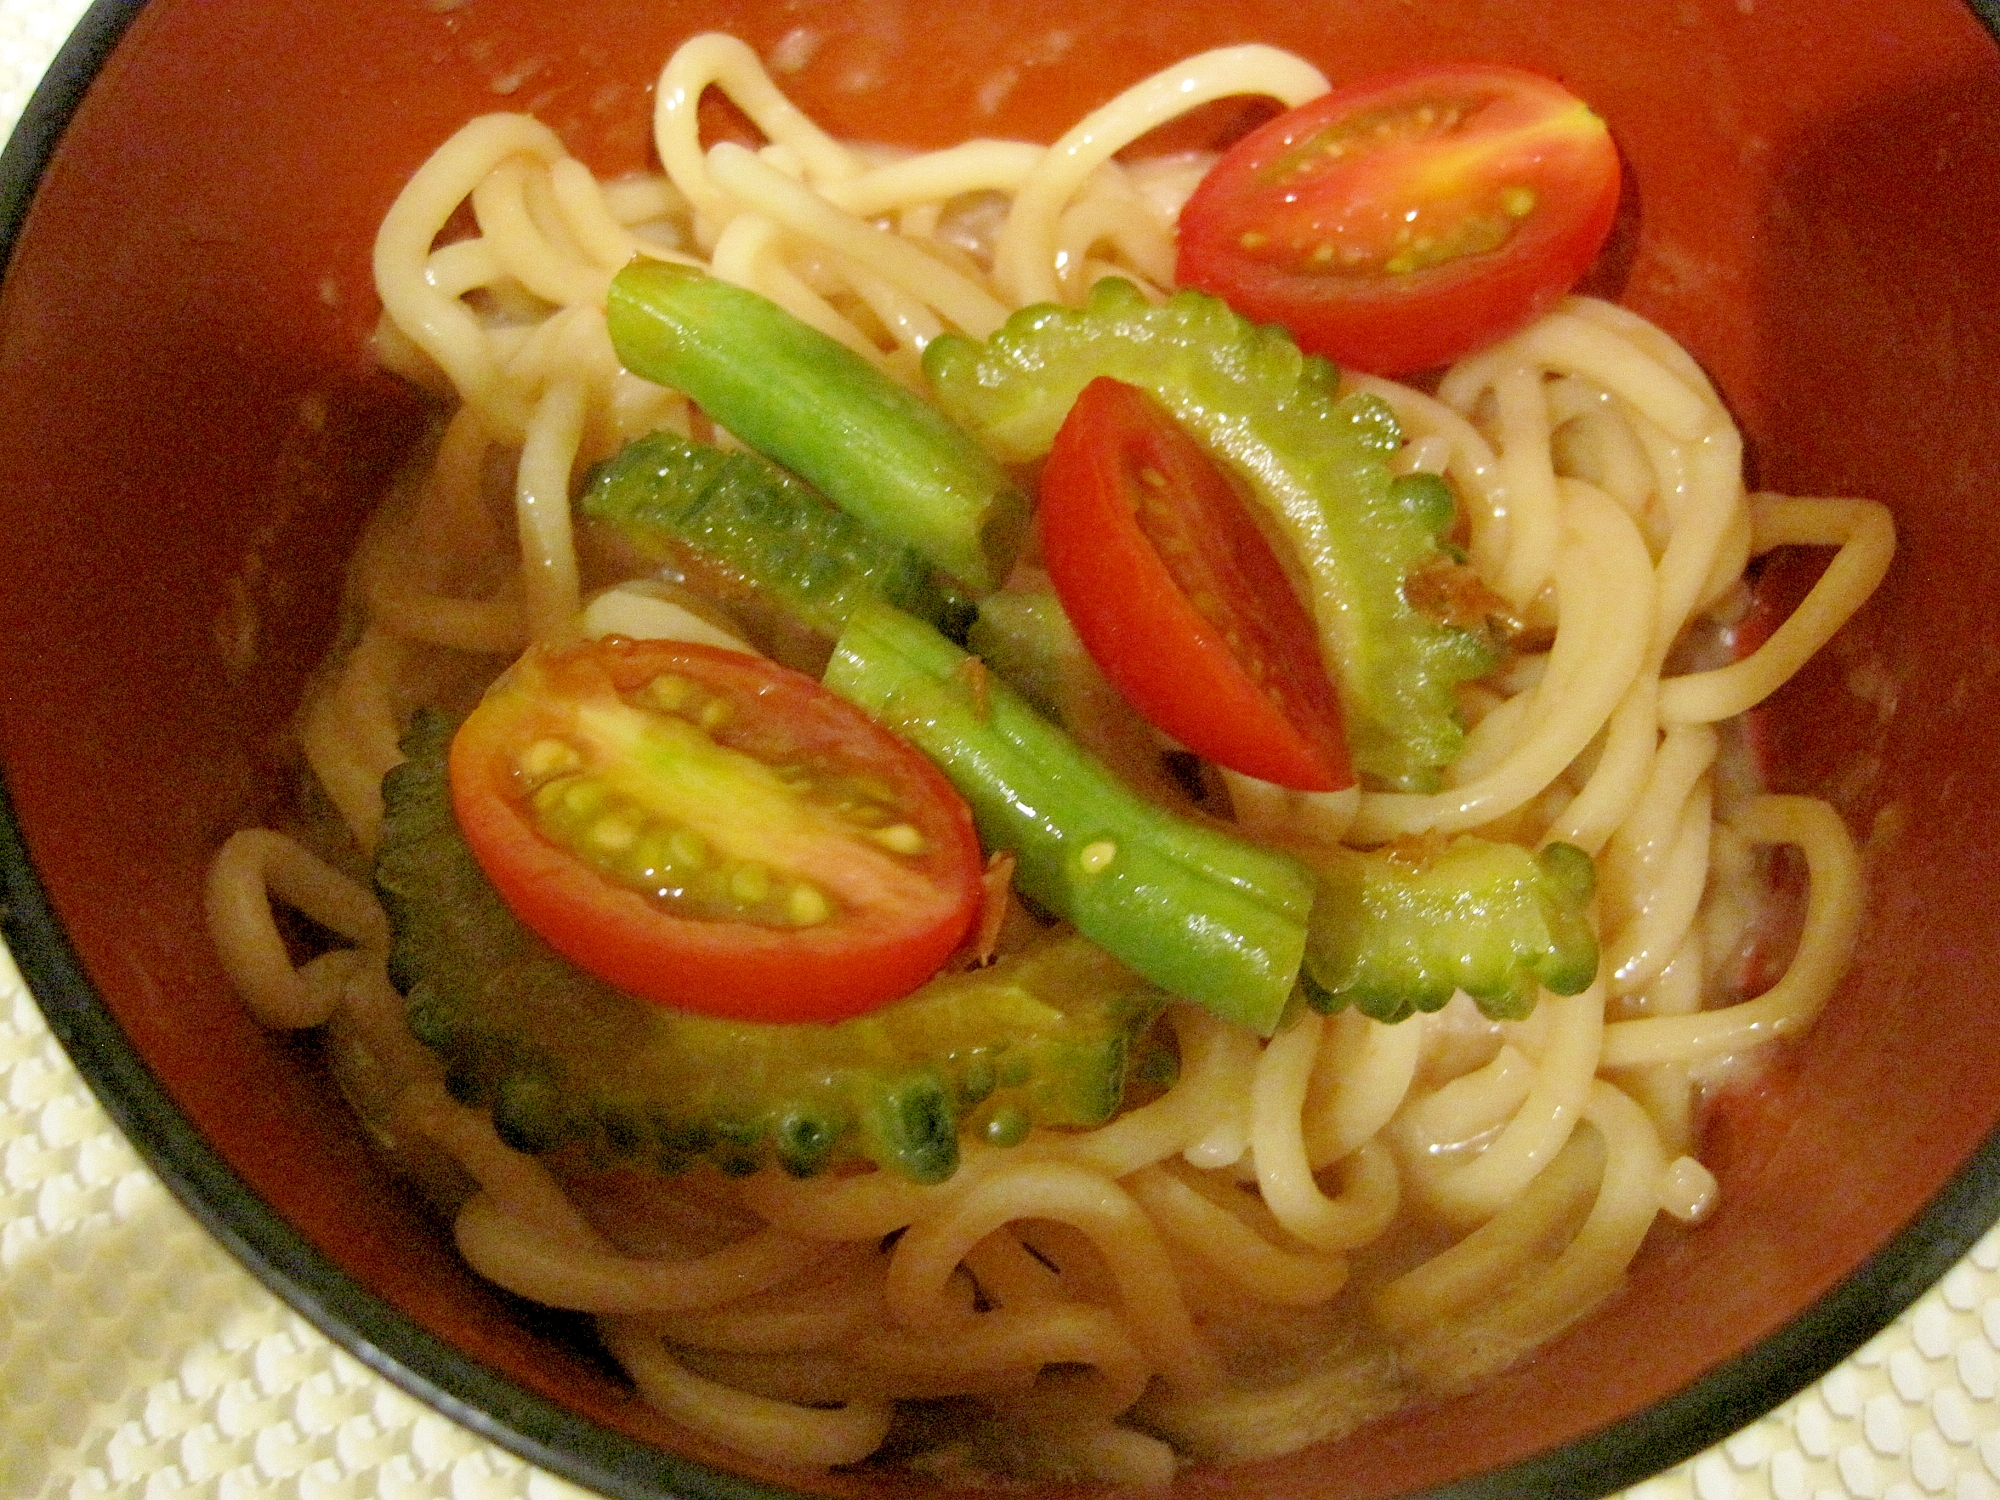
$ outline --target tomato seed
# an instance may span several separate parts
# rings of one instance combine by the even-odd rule
[[[537,784],[557,776],[580,770],[583,764],[581,755],[573,746],[558,738],[546,737],[535,741],[523,751],[517,761],[517,770],[532,784]]]
[[[927,844],[920,832],[909,823],[897,823],[890,826],[882,828],[871,834],[873,840],[893,853],[914,856],[922,853]]]
[[[595,780],[579,777],[551,784],[560,787],[560,806],[563,811],[581,821],[593,816],[604,807],[607,797],[605,789]]]
[[[802,882],[792,888],[787,899],[787,914],[793,925],[802,927],[817,925],[829,919],[831,908],[824,894],[812,885]]]
[[[633,850],[633,856],[626,868],[634,883],[658,886],[674,874],[674,863],[667,833],[663,830],[655,828],[646,831]]]
[[[662,674],[651,681],[643,691],[644,698],[650,705],[670,713],[677,712],[695,696],[697,686],[689,679],[673,674]]]
[[[633,847],[638,839],[639,829],[626,818],[614,815],[598,819],[591,827],[588,835],[590,843],[597,849],[609,854],[621,853]]]

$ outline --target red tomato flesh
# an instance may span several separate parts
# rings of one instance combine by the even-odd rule
[[[1302,346],[1352,368],[1393,376],[1437,366],[1494,341],[1538,316],[1575,285],[1593,261],[1614,220],[1620,184],[1619,160],[1603,121],[1552,80],[1507,67],[1463,65],[1396,74],[1340,89],[1292,109],[1244,137],[1222,156],[1184,206],[1179,222],[1178,280],[1220,296],[1246,317],[1285,325]]]
[[[1087,650],[1122,694],[1154,726],[1216,764],[1289,787],[1330,792],[1354,784],[1338,698],[1319,657],[1316,631],[1265,536],[1226,476],[1148,393],[1102,376],[1085,387],[1059,431],[1042,474],[1038,518],[1044,561],[1062,604]]]
[[[454,814],[480,865],[517,917],[571,962],[622,990],[652,1001],[721,1016],[772,1022],[829,1021],[863,1012],[913,991],[936,972],[965,936],[980,901],[983,863],[968,807],[923,755],[809,678],[756,657],[697,644],[615,638],[563,650],[533,648],[496,683],[456,734],[449,759]]]

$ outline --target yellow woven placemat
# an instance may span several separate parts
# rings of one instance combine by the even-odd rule
[[[0,1498],[34,1500],[579,1500],[584,1491],[527,1465],[404,1395],[330,1342],[251,1277],[173,1200],[95,1103],[0,949]],[[1701,1457],[1629,1492],[1628,1500],[2000,1500],[2000,1230],[1995,1231],[1909,1312],[1818,1385]],[[0,0],[0,136],[8,132],[83,6],[83,0]]]

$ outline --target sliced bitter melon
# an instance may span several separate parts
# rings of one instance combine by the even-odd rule
[[[517,922],[480,872],[451,815],[444,760],[453,726],[436,715],[419,715],[404,744],[408,760],[384,780],[385,824],[374,877],[394,927],[390,975],[405,997],[410,1030],[442,1058],[455,1096],[491,1108],[500,1134],[521,1150],[567,1149],[671,1172],[703,1159],[746,1174],[772,1162],[801,1177],[862,1158],[921,1182],[940,1182],[955,1170],[963,1130],[1002,1144],[1020,1140],[1030,1125],[1090,1126],[1108,1119],[1120,1105],[1133,1041],[1163,1009],[1166,997],[1081,937],[1058,936],[978,971],[940,976],[913,995],[867,1015],[828,1026],[734,1022],[667,1009],[625,995],[576,970]]]
[[[647,561],[697,570],[727,598],[741,590],[772,601],[806,628],[830,640],[838,636],[859,600],[879,599],[929,622],[950,638],[962,640],[975,604],[910,545],[885,537],[788,472],[755,453],[722,451],[659,431],[634,441],[593,470],[578,503],[583,516],[606,527]]]
[[[1336,1011],[1350,1004],[1377,1021],[1398,1022],[1417,1012],[1437,1011],[1461,989],[1493,1020],[1520,1020],[1532,1013],[1540,988],[1559,995],[1578,995],[1595,980],[1600,951],[1588,909],[1594,891],[1596,870],[1587,852],[1567,843],[1551,843],[1540,851],[1466,835],[1437,841],[1415,840],[1373,851],[1317,848],[1306,857],[1317,867],[1320,884],[1300,979],[1308,1002],[1321,1011]]]
[[[1176,292],[1163,306],[1150,305],[1129,282],[1100,279],[1080,310],[1041,305],[1023,309],[982,345],[948,334],[927,347],[923,367],[941,407],[1006,463],[1025,464],[1045,455],[1076,396],[1092,379],[1105,374],[1147,390],[1240,482],[1298,565],[1303,596],[1321,633],[1327,667],[1340,689],[1355,766],[1385,785],[1428,791],[1462,746],[1455,685],[1491,670],[1496,658],[1485,636],[1426,614],[1405,593],[1410,577],[1451,560],[1441,535],[1454,518],[1450,492],[1438,483],[1398,483],[1387,466],[1401,436],[1390,408],[1371,394],[1341,395],[1337,368],[1300,350],[1282,330],[1250,324],[1217,299],[1195,291]]]

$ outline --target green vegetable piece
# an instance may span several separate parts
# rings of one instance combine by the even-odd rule
[[[976,593],[991,590],[1004,579],[1027,528],[1028,505],[1017,487],[982,449],[935,408],[887,378],[857,354],[755,293],[680,265],[638,259],[618,274],[610,289],[606,320],[617,355],[633,373],[684,392],[735,437],[809,482],[840,507],[886,537],[902,540]]]
[[[1393,847],[1366,853],[1341,848],[1315,852],[1321,887],[1311,923],[1302,979],[1308,1001],[1321,1011],[1336,1011],[1350,1004],[1377,1021],[1394,1022],[1443,1007],[1455,990],[1465,990],[1489,1018],[1514,1021],[1531,1014],[1540,986],[1562,996],[1580,993],[1594,980],[1600,955],[1587,910],[1595,886],[1590,856],[1571,844],[1553,843],[1538,854],[1521,846],[1462,836],[1433,851]]]
[[[1056,937],[974,972],[940,975],[912,996],[869,1014],[831,1025],[750,1024],[671,1010],[625,995],[572,967],[520,924],[482,876],[451,815],[444,761],[453,726],[436,715],[422,715],[405,738],[407,761],[384,778],[385,824],[374,877],[393,924],[390,976],[404,996],[411,1031],[443,1060],[456,1098],[493,1110],[496,1127],[516,1148],[674,1171],[705,1161],[734,1174],[773,1164],[802,1177],[864,1158],[919,1182],[941,1181],[955,1169],[961,1134],[984,1138],[996,1118],[1043,1126],[1093,1126],[1111,1118],[1120,1103],[1135,1042],[1160,1014],[1168,998],[1096,946],[1073,934]]]
[[[1006,590],[986,596],[980,603],[964,644],[1021,695],[1036,712],[1057,723],[1064,723],[1077,713],[1077,700],[1096,691],[1115,692],[1089,657],[1051,587],[1026,591]]]
[[[1454,522],[1457,503],[1450,487],[1441,476],[1428,473],[1414,473],[1396,477],[1391,482],[1389,496],[1392,505],[1406,514],[1417,524],[1433,534],[1441,533]]]
[[[1188,792],[1167,770],[1157,732],[1116,689],[1087,651],[1051,588],[1009,588],[983,597],[964,644],[1023,697],[1034,710],[1064,730],[1136,792],[1170,807],[1187,804]]]
[[[983,1131],[984,1138],[988,1144],[999,1147],[1011,1147],[1023,1143],[1029,1131],[1029,1121],[1018,1109],[1008,1107],[993,1112],[987,1121]]]
[[[552,1149],[571,1133],[570,1111],[549,1069],[530,1063],[503,1074],[494,1090],[492,1113],[497,1134],[513,1148],[531,1154]]]
[[[774,1131],[774,1146],[779,1165],[791,1176],[806,1178],[818,1175],[830,1162],[841,1139],[851,1127],[851,1122],[839,1115],[796,1108],[778,1118]]]
[[[1155,983],[1263,1036],[1274,1029],[1296,982],[1313,890],[1311,873],[1292,857],[1213,827],[1174,816],[1129,790],[1001,680],[967,668],[970,658],[922,623],[882,606],[858,609],[836,646],[823,682],[923,749],[970,804],[985,847],[1015,852],[1015,887]]]
[[[957,336],[940,337],[927,348],[923,365],[942,407],[1005,463],[1027,463],[1045,454],[1077,394],[1093,377],[1108,375],[1149,390],[1232,475],[1283,537],[1303,577],[1303,594],[1321,633],[1328,667],[1341,691],[1356,768],[1392,788],[1428,791],[1462,745],[1454,688],[1492,668],[1495,656],[1482,638],[1424,615],[1403,596],[1411,570],[1445,555],[1439,534],[1451,519],[1449,490],[1440,484],[1398,485],[1385,464],[1400,436],[1388,406],[1370,395],[1339,396],[1339,372],[1325,360],[1303,354],[1282,330],[1250,324],[1217,299],[1189,289],[1154,307],[1127,281],[1099,280],[1080,311],[1045,305],[1021,310],[982,346]]]
[[[928,1070],[919,1072],[873,1095],[868,1123],[870,1135],[907,1176],[918,1182],[931,1183],[946,1180],[957,1167],[957,1118],[946,1083]]]
[[[661,431],[635,440],[592,471],[579,502],[583,516],[611,527],[636,553],[652,562],[681,563],[690,552],[706,567],[771,600],[806,627],[832,639],[860,600],[874,597],[926,620],[952,638],[963,639],[977,606],[910,546],[885,538],[785,470],[754,453],[726,452]]]

